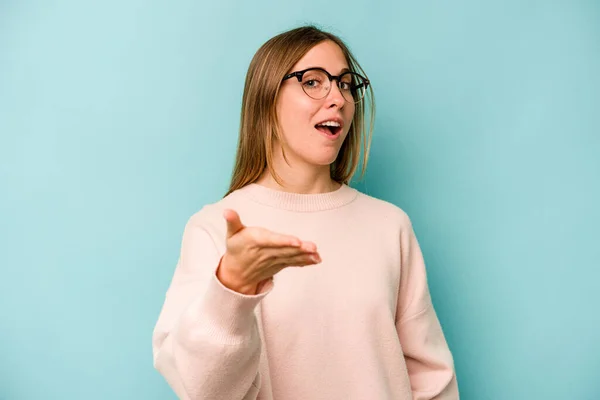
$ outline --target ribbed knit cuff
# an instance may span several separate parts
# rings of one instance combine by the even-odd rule
[[[273,282],[271,281],[264,285],[259,294],[255,295],[247,295],[236,292],[224,286],[213,273],[203,300],[201,314],[206,319],[211,335],[215,335],[215,339],[219,341],[244,340],[251,330],[255,319],[254,311],[259,302],[272,290]]]

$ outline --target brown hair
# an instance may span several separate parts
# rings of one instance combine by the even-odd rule
[[[262,45],[253,57],[247,72],[242,102],[240,129],[236,159],[228,194],[258,180],[267,168],[276,181],[281,184],[280,180],[273,167],[273,157],[274,141],[279,137],[278,132],[279,127],[276,109],[276,104],[280,86],[283,78],[296,63],[314,46],[329,39],[340,47],[351,71],[366,75],[344,42],[337,36],[311,25],[293,29],[275,36]],[[361,177],[365,174],[373,129],[375,110],[373,91],[369,84],[368,93],[356,106],[354,117],[348,134],[335,161],[331,165],[331,176],[334,181],[347,184],[355,173],[360,162],[362,162]],[[367,109],[364,105],[369,98],[370,123],[368,132],[365,129],[365,116]],[[362,159],[360,157],[362,147]]]

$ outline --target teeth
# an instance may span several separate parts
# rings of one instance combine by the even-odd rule
[[[338,122],[334,121],[326,121],[317,125],[318,126],[326,126],[339,127],[341,126]]]

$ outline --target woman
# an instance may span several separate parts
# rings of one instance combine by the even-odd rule
[[[301,27],[273,37],[258,50],[249,67],[244,91],[238,152],[230,189],[224,199],[206,206],[190,218],[184,231],[180,257],[154,332],[153,341],[154,364],[181,399],[345,399],[458,399],[458,392],[452,357],[431,302],[422,255],[408,216],[396,206],[360,193],[347,185],[358,164],[362,146],[364,169],[371,132],[364,129],[365,98],[373,99],[368,80],[344,43],[337,37],[313,27]]]

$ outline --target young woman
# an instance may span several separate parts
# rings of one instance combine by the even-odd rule
[[[458,389],[451,355],[428,292],[425,264],[409,218],[399,207],[366,195],[348,186],[362,155],[364,168],[373,124],[365,130],[365,112],[375,108],[368,79],[344,43],[338,37],[313,27],[301,27],[273,37],[258,50],[250,65],[244,89],[238,152],[229,193],[220,201],[205,206],[189,219],[183,234],[180,257],[153,335],[154,364],[181,399],[358,400],[458,399]],[[365,107],[365,99],[371,99],[370,107]]]

